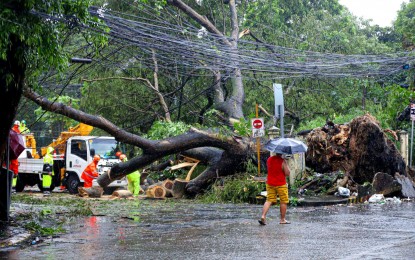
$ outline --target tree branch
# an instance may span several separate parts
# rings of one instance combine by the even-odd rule
[[[167,2],[171,5],[175,6],[192,18],[202,26],[206,28],[209,32],[219,36],[223,39],[220,39],[226,44],[230,46],[232,46],[232,45],[220,31],[205,17],[204,17],[199,14],[189,6],[181,1],[182,0],[167,0]]]

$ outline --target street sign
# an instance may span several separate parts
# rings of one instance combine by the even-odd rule
[[[274,91],[275,107],[275,118],[280,120],[280,127],[281,137],[284,137],[284,114],[285,114],[284,110],[284,106],[283,89],[281,84],[274,83],[273,86]]]
[[[275,116],[280,119],[282,119],[284,116],[284,107],[283,88],[282,86],[283,85],[274,83],[273,86],[274,94],[275,112]]]
[[[257,137],[261,137],[265,135],[265,130],[263,129],[253,129],[252,137],[256,138]]]
[[[253,118],[251,121],[251,125],[253,130],[256,129],[262,129],[263,131],[264,127],[264,123],[263,118]]]

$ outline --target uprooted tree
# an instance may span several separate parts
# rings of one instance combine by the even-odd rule
[[[381,172],[393,176],[397,173],[401,175],[406,175],[407,171],[405,162],[390,137],[398,141],[395,132],[388,130],[382,130],[378,121],[371,114],[367,114],[353,119],[350,123],[344,124],[336,124],[329,122],[323,127],[314,129],[305,136],[309,147],[306,156],[306,165],[320,173],[330,173],[340,171],[345,173],[343,184],[339,186],[362,184],[366,182],[372,182],[376,173]],[[386,136],[388,131],[391,135],[391,137]]]

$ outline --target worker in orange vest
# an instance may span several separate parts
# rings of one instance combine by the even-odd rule
[[[97,171],[97,165],[100,160],[100,156],[99,155],[95,155],[93,158],[93,160],[84,170],[80,178],[84,180],[84,186],[85,188],[89,188],[92,187],[92,183],[94,179],[98,178],[99,175]]]
[[[20,121],[16,120],[14,123],[12,130],[13,130],[17,133],[19,134],[21,133],[20,128]]]

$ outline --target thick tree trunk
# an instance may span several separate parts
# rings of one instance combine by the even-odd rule
[[[205,17],[201,15],[181,0],[167,0],[168,3],[178,8],[202,26],[206,28],[209,32],[220,37],[222,43],[230,47],[231,55],[236,57],[237,53],[237,44],[239,36],[239,30],[237,13],[235,0],[230,0],[229,3],[230,18],[232,27],[231,36],[232,41],[230,41]],[[233,66],[235,69],[231,73],[232,83],[233,89],[231,94],[226,101],[215,104],[217,109],[223,112],[231,118],[239,119],[244,117],[242,108],[245,96],[242,79],[241,71],[238,62],[234,62]],[[221,92],[216,92],[219,96]],[[235,57],[233,60],[237,60]],[[220,98],[220,96],[215,97]]]
[[[0,158],[3,158],[7,143],[7,138],[14,119],[16,115],[19,102],[21,98],[26,74],[26,66],[25,59],[19,56],[24,54],[25,45],[20,40],[18,35],[13,34],[9,36],[10,40],[10,44],[5,59],[0,59],[0,103],[2,107],[2,111],[0,114],[0,120],[5,123],[0,125]]]

